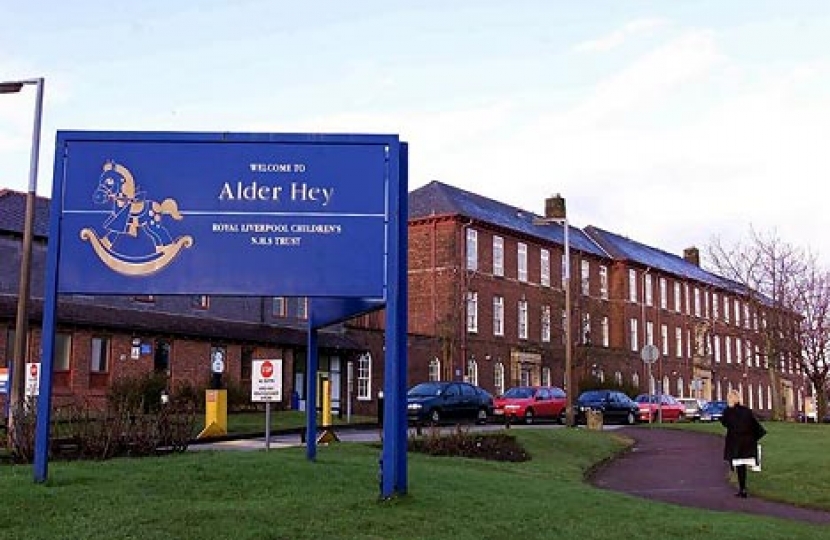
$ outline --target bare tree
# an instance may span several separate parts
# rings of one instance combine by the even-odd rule
[[[824,418],[827,412],[827,384],[830,371],[827,354],[830,343],[830,273],[825,269],[819,267],[815,258],[811,257],[808,262],[808,267],[799,285],[795,307],[800,315],[796,336],[802,352],[800,359],[802,369],[814,387],[818,419]]]
[[[731,287],[735,294],[743,297],[756,317],[755,325],[763,343],[762,355],[769,375],[773,404],[772,413],[773,419],[783,419],[785,415],[781,398],[780,374],[783,362],[787,359],[801,359],[801,348],[798,339],[799,304],[798,300],[811,258],[803,249],[783,241],[775,232],[763,234],[752,228],[748,239],[729,246],[725,245],[716,237],[709,246],[707,265],[711,271],[731,281]]]

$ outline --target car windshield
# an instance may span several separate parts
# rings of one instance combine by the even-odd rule
[[[524,399],[533,397],[534,393],[534,389],[527,387],[516,387],[508,389],[503,396],[505,398],[520,399]]]
[[[715,411],[713,412],[721,411],[726,408],[727,404],[725,401],[717,401],[715,402],[711,402],[706,405],[705,408],[708,411]]]
[[[657,396],[651,395],[640,395],[636,397],[635,401],[638,403],[658,403],[658,401]]]
[[[409,390],[407,395],[410,397],[427,397],[440,395],[443,389],[443,385],[436,383],[422,383],[415,386]]]
[[[578,399],[580,401],[601,401],[606,397],[608,393],[607,391],[596,390],[594,391],[587,391],[581,394]]]

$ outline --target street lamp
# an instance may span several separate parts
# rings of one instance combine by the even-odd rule
[[[566,407],[566,426],[574,427],[574,419],[575,413],[573,403],[573,395],[574,389],[572,373],[572,338],[571,309],[571,288],[570,279],[571,269],[570,254],[569,225],[567,220],[565,199],[558,194],[545,200],[545,217],[536,221],[537,224],[544,224],[557,223],[563,225],[564,245],[563,285],[565,297],[565,373]]]
[[[24,221],[24,231],[20,269],[13,358],[8,427],[9,433],[13,435],[14,417],[15,413],[21,410],[25,395],[26,340],[28,332],[28,306],[30,298],[31,264],[39,153],[44,83],[43,77],[16,81],[0,82],[0,94],[18,93],[27,85],[34,85],[37,91],[36,96],[30,160],[30,169]],[[14,444],[13,437],[9,439]]]

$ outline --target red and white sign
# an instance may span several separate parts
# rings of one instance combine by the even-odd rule
[[[8,368],[0,368],[0,394],[4,394],[8,392]]]
[[[254,402],[273,402],[282,401],[282,359],[276,359],[272,360],[252,360],[252,373],[251,386],[252,390],[251,399]]]
[[[28,397],[34,397],[39,395],[39,378],[41,363],[27,363],[25,387],[25,395]]]

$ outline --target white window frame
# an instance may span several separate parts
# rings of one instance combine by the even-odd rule
[[[630,341],[630,346],[632,351],[639,351],[638,334],[638,323],[636,318],[631,318],[630,321],[629,335]]]
[[[95,336],[91,339],[90,360],[90,373],[98,374],[109,373],[111,366],[111,351],[112,341],[109,337],[101,336]]]
[[[500,236],[493,236],[493,275],[495,276],[504,277],[504,239]]]
[[[550,251],[546,249],[542,248],[540,251],[540,282],[541,286],[546,287],[550,287],[551,282],[550,277]]]
[[[547,343],[551,342],[551,305],[543,305],[541,312],[541,338],[542,342]]]
[[[600,265],[599,268],[600,294],[600,299],[609,299],[609,291],[608,268],[606,265]]]
[[[661,345],[662,353],[665,357],[669,355],[669,343],[668,326],[665,324],[661,324]]]
[[[586,260],[581,260],[581,291],[583,295],[588,296],[590,295],[590,261]]]
[[[469,358],[467,364],[467,370],[466,379],[469,383],[474,385],[478,385],[478,362],[473,358]]]
[[[602,346],[608,348],[606,347],[610,347],[610,325],[608,316],[603,316],[601,320],[602,336]]]
[[[629,269],[628,273],[628,277],[629,301],[634,303],[638,302],[638,294],[637,273],[635,269]]]
[[[356,397],[358,401],[368,401],[372,399],[372,358],[371,353],[367,352],[357,358],[357,393]]]
[[[676,358],[681,358],[683,354],[683,349],[682,330],[679,326],[675,328],[676,354]]]
[[[661,309],[667,309],[668,305],[668,300],[667,295],[668,297],[667,286],[667,281],[665,277],[659,277],[659,294],[660,296],[659,301]]]
[[[518,305],[518,314],[517,319],[518,329],[518,339],[528,339],[528,304],[527,300],[519,300]]]
[[[677,313],[681,313],[682,309],[682,304],[681,283],[678,281],[674,281],[674,311]]]
[[[429,361],[428,372],[428,380],[432,382],[437,382],[441,380],[441,361],[436,357]]]
[[[477,230],[471,228],[467,228],[466,237],[466,266],[467,270],[476,271],[478,270],[478,251],[477,247],[478,241],[478,234]]]
[[[497,395],[503,394],[505,390],[505,373],[504,364],[501,362],[496,362],[494,369],[494,385]]]
[[[466,304],[467,310],[467,331],[470,333],[478,333],[478,295],[476,291],[468,291]]]
[[[521,282],[528,282],[528,245],[520,241],[517,245],[517,279]]]
[[[497,295],[493,299],[493,332],[495,336],[504,336],[504,297]]]
[[[652,276],[649,272],[644,275],[644,282],[643,286],[644,290],[644,299],[646,306],[653,306],[653,281]]]

